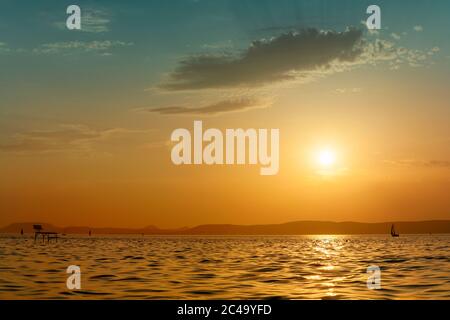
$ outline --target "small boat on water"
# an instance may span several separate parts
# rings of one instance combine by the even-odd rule
[[[392,223],[391,230],[391,236],[394,237],[398,237],[400,236],[398,232],[396,232],[395,227],[394,223],[393,225]]]

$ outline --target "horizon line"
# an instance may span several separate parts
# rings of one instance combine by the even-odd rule
[[[190,229],[202,226],[232,226],[243,227],[266,226],[276,226],[294,223],[326,223],[343,224],[347,223],[360,224],[384,224],[407,223],[444,222],[450,222],[450,219],[432,219],[428,220],[396,220],[376,222],[368,222],[345,220],[347,221],[318,220],[295,220],[278,223],[257,223],[249,224],[227,223],[207,223],[178,227],[161,227],[151,224],[139,227],[119,226],[121,227],[106,226],[73,225],[62,226],[50,222],[36,221],[12,222],[6,225],[0,226],[0,230],[18,224],[45,224],[50,225],[53,227],[65,229],[68,228],[80,228],[103,229],[134,229],[138,230],[152,227],[161,230],[171,230]]]

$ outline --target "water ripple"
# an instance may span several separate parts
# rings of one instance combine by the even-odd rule
[[[68,236],[55,243],[48,244],[36,243],[29,238],[0,234],[0,299],[81,299],[325,299],[450,299],[450,235],[425,235],[405,236],[395,239],[385,236],[342,236],[224,237],[153,237],[111,236],[87,237]],[[66,270],[69,265],[80,265],[82,272],[82,290],[71,291],[65,289]],[[372,264],[381,268],[382,290],[368,290],[367,285],[367,268]]]

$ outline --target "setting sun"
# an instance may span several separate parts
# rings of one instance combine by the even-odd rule
[[[333,150],[329,149],[323,149],[319,151],[317,155],[317,161],[320,166],[329,168],[330,167],[334,165],[336,161],[336,154]]]

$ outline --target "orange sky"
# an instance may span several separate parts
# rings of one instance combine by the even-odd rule
[[[298,90],[286,89],[287,93],[270,109],[203,118],[204,127],[257,127],[280,128],[280,173],[276,176],[259,176],[259,166],[184,166],[179,167],[171,164],[169,140],[171,130],[178,127],[192,128],[194,116],[171,119],[164,116],[147,116],[149,123],[157,117],[161,125],[156,129],[130,134],[118,134],[93,143],[86,151],[69,149],[56,152],[12,154],[4,155],[1,160],[2,183],[1,188],[1,224],[19,221],[43,221],[61,225],[115,226],[139,227],[152,224],[162,227],[177,227],[208,223],[277,223],[296,220],[371,221],[448,219],[450,210],[450,171],[445,164],[431,162],[449,157],[448,141],[444,140],[448,129],[446,121],[447,110],[427,114],[421,107],[426,95],[447,95],[443,87],[429,86],[426,78],[418,81],[427,86],[428,91],[410,93],[405,100],[403,86],[385,90],[370,83],[360,83],[364,89],[357,93],[337,94],[328,90],[321,93],[321,84],[314,83]],[[315,157],[315,149],[330,148],[336,153],[337,161],[331,171],[323,175]],[[337,81],[342,85],[341,76],[336,76],[330,83]],[[401,117],[408,115],[407,121]]]
[[[332,34],[338,40],[324,47],[331,53],[312,50],[311,56],[296,58],[304,52],[283,56],[285,51],[276,49],[290,41],[296,45],[315,46],[314,37],[307,33],[277,34],[252,46],[252,40],[264,38],[259,34],[224,28],[207,30],[202,38],[197,29],[187,40],[152,33],[160,31],[147,29],[135,37],[132,30],[126,30],[127,38],[112,28],[103,33],[57,34],[58,40],[42,34],[42,39],[23,38],[17,33],[18,44],[0,41],[0,59],[9,58],[6,73],[10,75],[0,90],[0,226],[15,222],[46,222],[61,226],[78,225],[117,227],[140,227],[148,225],[163,227],[179,227],[210,223],[256,224],[286,222],[295,220],[378,221],[450,219],[450,90],[450,62],[447,45],[430,31],[392,23],[392,27],[377,34],[360,33],[348,31]],[[202,120],[205,128],[280,128],[280,170],[277,176],[260,176],[258,166],[174,166],[170,158],[170,133],[179,127],[192,130],[193,120]],[[234,60],[220,60],[218,53],[197,61],[188,55],[224,47],[235,53]],[[330,151],[335,159],[331,165],[323,167],[317,157],[321,150]],[[356,52],[360,43],[349,48],[345,47],[355,37],[364,37],[363,52]],[[227,66],[210,73],[206,72],[210,58],[215,57],[215,65]],[[330,60],[323,64],[301,65],[308,59],[314,62],[317,57]],[[356,58],[335,56],[346,50],[360,55]],[[231,108],[222,112],[209,114],[204,110],[216,110],[218,105]],[[158,46],[140,40],[158,36]],[[234,101],[250,101],[256,105],[235,106]],[[385,52],[369,44],[382,42]],[[333,48],[339,41],[349,38],[341,47]],[[166,112],[171,108],[182,111],[174,114]],[[77,51],[72,53],[73,41],[77,41]],[[286,68],[299,74],[283,73]]]

